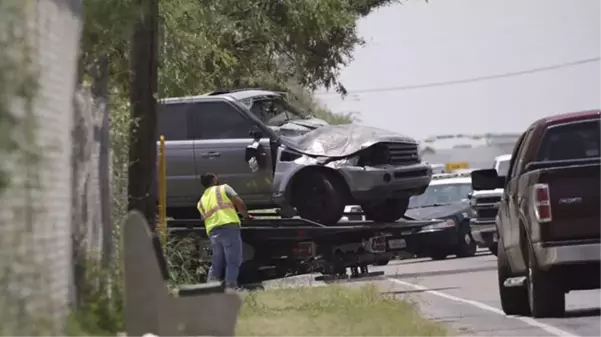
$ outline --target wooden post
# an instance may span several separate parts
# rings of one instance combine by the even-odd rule
[[[138,209],[145,216],[151,229],[155,229],[156,219],[156,196],[155,181],[156,177],[157,137],[156,125],[157,119],[157,104],[156,100],[157,88],[158,53],[158,0],[134,0],[134,7],[138,10],[132,39],[131,60],[130,67],[131,71],[130,98],[132,109],[132,117],[134,121],[130,130],[130,140],[129,157],[130,165],[128,179],[128,210]]]

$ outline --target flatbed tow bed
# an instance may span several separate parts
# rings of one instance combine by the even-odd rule
[[[319,272],[329,278],[348,278],[347,267],[350,271],[352,277],[375,276],[367,270],[370,264],[387,261],[398,255],[407,255],[407,242],[411,241],[411,236],[419,231],[425,226],[441,222],[434,220],[400,220],[396,222],[344,221],[327,225],[300,218],[253,218],[255,219],[242,221],[241,234],[244,245],[244,261],[241,271],[241,283],[250,282],[257,282],[262,280],[306,273]],[[168,221],[168,235],[172,238],[194,235],[197,252],[202,260],[209,257],[207,236],[201,219],[174,219]],[[271,271],[271,275],[262,271]]]

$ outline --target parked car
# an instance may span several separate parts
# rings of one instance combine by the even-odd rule
[[[512,315],[531,315],[535,317],[563,316],[565,309],[565,294],[573,290],[596,289],[600,287],[601,234],[599,205],[600,201],[600,110],[559,115],[542,119],[533,123],[519,139],[513,152],[508,171],[505,177],[499,175],[494,168],[471,173],[474,190],[488,190],[504,188],[496,221],[499,235],[498,250],[498,279],[501,304],[505,313]]]
[[[468,195],[472,192],[471,179],[469,173],[435,174],[430,185],[423,194],[410,198],[409,208],[405,215],[406,218],[421,220],[439,219],[440,223],[424,227],[418,232],[410,236],[407,241],[408,250],[418,256],[428,256],[435,260],[445,259],[449,255],[455,255],[459,257],[469,257],[475,255],[477,247],[470,231],[470,209]]]
[[[377,221],[395,221],[404,214],[411,196],[423,193],[431,179],[431,167],[420,160],[417,143],[414,139],[395,133],[375,128],[351,124],[345,125],[330,125],[289,104],[281,93],[262,90],[243,90],[230,92],[218,92],[200,96],[162,99],[159,111],[158,130],[166,139],[167,183],[167,214],[174,217],[198,217],[195,205],[203,191],[199,177],[204,171],[218,174],[222,182],[226,182],[238,192],[251,210],[280,207],[282,216],[289,217],[297,214],[304,218],[324,223],[335,223],[340,219],[346,205],[360,205],[370,219]]]
[[[497,253],[498,235],[495,223],[499,203],[503,193],[503,188],[498,188],[493,190],[486,190],[474,191],[470,197],[470,204],[474,215],[470,221],[473,237],[480,247],[487,247],[495,256]],[[499,176],[505,176],[508,170],[511,154],[507,154],[496,157],[494,162],[493,167],[497,172]]]

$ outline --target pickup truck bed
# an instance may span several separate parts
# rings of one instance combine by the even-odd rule
[[[553,242],[560,242],[565,241],[566,245],[569,241],[589,241],[598,242],[601,235],[601,229],[599,221],[600,189],[600,165],[598,160],[594,159],[571,161],[560,163],[547,162],[539,164],[535,163],[531,168],[538,168],[522,177],[534,183],[548,184],[550,193],[550,205],[552,220],[547,226],[541,226],[540,240],[549,246]],[[552,165],[556,167],[544,168]]]

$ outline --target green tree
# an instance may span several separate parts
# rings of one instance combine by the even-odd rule
[[[158,97],[194,95],[221,88],[260,86],[290,88],[297,93],[294,99],[303,104],[315,115],[332,123],[348,123],[356,117],[352,114],[336,115],[316,103],[310,92],[317,87],[335,88],[344,95],[345,89],[338,80],[339,70],[351,60],[352,50],[363,42],[357,33],[356,21],[374,9],[395,0],[279,0],[266,2],[258,0],[239,1],[235,0],[160,0],[159,78],[157,91]],[[134,21],[144,13],[133,0],[85,0],[85,17],[80,64],[80,78],[85,79],[87,75],[101,92],[108,96],[110,105],[122,104],[129,93],[130,40]],[[132,130],[132,134],[150,134],[152,130],[143,130],[148,126],[142,113],[136,121],[141,127]],[[134,147],[131,158],[138,158],[137,152],[146,149],[154,152],[154,144],[145,142]],[[140,186],[152,186],[147,181],[134,184]],[[298,83],[298,88],[290,87],[289,83]],[[153,179],[151,174],[142,179]],[[140,137],[130,137],[130,141]]]
[[[284,89],[287,93],[287,99],[294,105],[310,113],[314,116],[323,120],[324,120],[330,124],[346,124],[359,121],[359,119],[355,113],[347,113],[343,114],[339,113],[334,113],[318,102],[312,92],[298,84],[291,83],[293,84],[287,84]]]
[[[256,86],[271,84],[283,85],[292,79],[309,89],[314,89],[318,86],[334,87],[344,94],[344,88],[337,79],[340,69],[352,59],[351,54],[354,48],[363,43],[356,30],[356,21],[376,8],[387,4],[395,0],[286,0],[270,1],[250,0],[246,1],[230,0],[162,0],[160,4],[162,33],[160,52],[159,89],[160,97],[198,94],[218,88]],[[128,65],[132,18],[140,12],[133,6],[131,0],[85,0],[84,4],[86,13],[82,43],[82,73],[102,57],[108,57],[111,89],[123,93],[127,91],[129,80]]]

